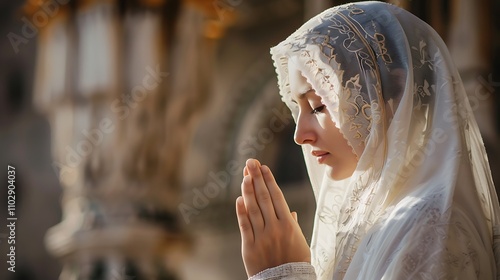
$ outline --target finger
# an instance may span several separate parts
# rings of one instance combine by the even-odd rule
[[[298,217],[297,212],[292,212],[291,214],[294,220],[298,223]]]
[[[241,235],[242,243],[253,243],[254,241],[254,236],[252,226],[248,217],[248,216],[244,202],[243,197],[239,196],[236,201],[236,213]]]
[[[249,219],[251,223],[254,234],[255,237],[256,232],[262,231],[264,227],[264,220],[260,209],[256,200],[254,186],[252,177],[249,175],[243,178],[242,187],[242,191],[244,203]]]
[[[265,225],[269,225],[278,219],[275,212],[273,203],[272,199],[265,182],[261,170],[260,165],[258,161],[250,158],[247,162],[247,167],[253,182],[254,187],[255,191],[255,196],[258,204],[263,216]]]
[[[273,203],[276,216],[280,219],[285,219],[289,217],[290,213],[289,207],[281,190],[277,184],[271,170],[265,165],[261,167],[262,173],[264,179],[270,195]]]
[[[243,176],[245,176],[249,175],[248,168],[247,170],[246,164],[243,170]]]

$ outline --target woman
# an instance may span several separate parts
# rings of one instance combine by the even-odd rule
[[[236,201],[236,209],[242,237],[242,254],[248,276],[256,279],[500,279],[499,208],[483,144],[461,81],[444,43],[433,29],[411,14],[395,6],[379,2],[361,2],[332,8],[311,19],[287,39],[271,50],[278,76],[278,82],[283,101],[289,106],[296,123],[295,141],[302,146],[317,205],[313,235],[310,250],[296,221],[296,213],[290,213],[286,202],[269,169],[251,158],[245,167],[242,194]]]

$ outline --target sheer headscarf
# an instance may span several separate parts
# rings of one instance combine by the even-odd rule
[[[311,19],[285,40],[271,50],[278,77],[278,84],[282,98],[296,119],[298,108],[291,100],[290,86],[305,78],[326,105],[332,119],[344,136],[359,160],[356,169],[350,179],[335,181],[329,178],[323,166],[318,164],[310,153],[311,147],[303,145],[304,155],[317,204],[311,249],[312,261],[319,279],[500,279],[497,273],[500,258],[499,239],[499,207],[483,143],[460,77],[441,38],[431,27],[410,13],[398,7],[380,2],[359,2],[329,9]]]

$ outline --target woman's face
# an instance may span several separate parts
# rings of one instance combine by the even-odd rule
[[[335,125],[331,118],[326,106],[321,102],[321,98],[316,94],[314,90],[310,90],[303,94],[294,94],[292,102],[297,103],[299,111],[296,120],[296,128],[294,138],[296,143],[300,145],[310,145],[312,149],[312,155],[317,159],[318,163],[327,165],[330,177],[335,180],[340,180],[351,176],[355,169],[357,164],[357,159],[355,155],[340,131]]]

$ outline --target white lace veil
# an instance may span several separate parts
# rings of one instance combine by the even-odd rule
[[[278,84],[282,98],[296,118],[297,105],[291,102],[290,81],[297,72],[306,78],[328,109],[333,120],[349,143],[359,160],[356,170],[350,179],[337,182],[329,179],[323,168],[312,158],[308,147],[304,145],[304,155],[317,203],[314,231],[311,247],[313,262],[319,279],[500,279],[496,272],[500,261],[499,234],[499,206],[482,140],[460,78],[443,41],[431,27],[405,10],[383,2],[359,2],[329,9],[311,19],[289,37],[271,50],[278,77]]]

